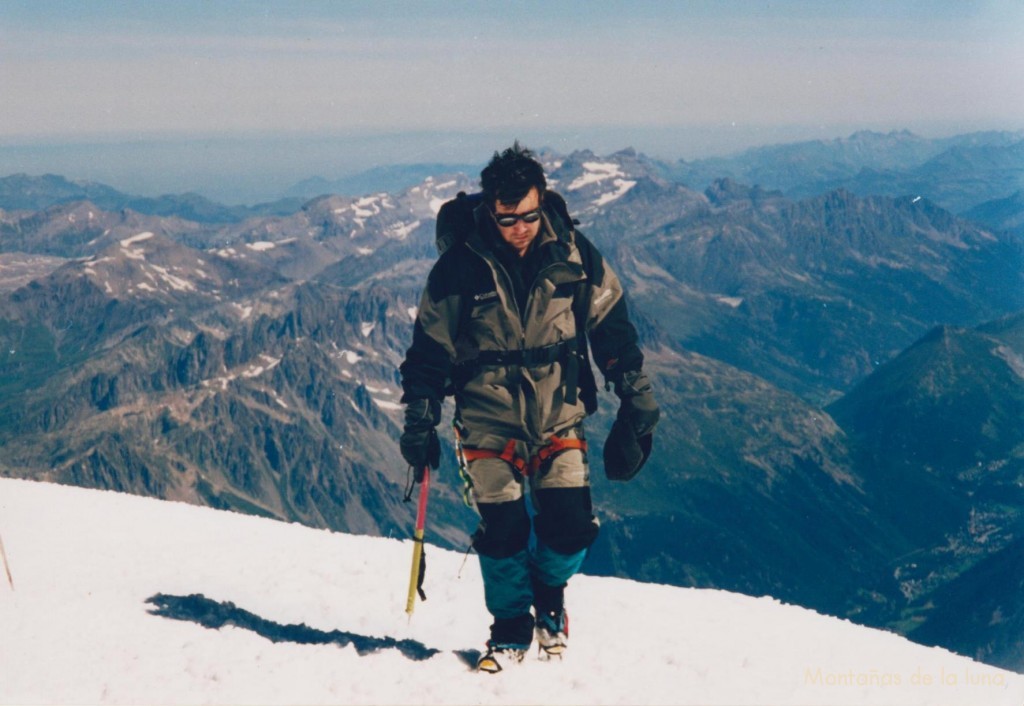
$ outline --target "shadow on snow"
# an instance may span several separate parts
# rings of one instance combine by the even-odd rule
[[[282,642],[315,645],[334,644],[342,647],[353,646],[359,655],[375,653],[384,649],[395,649],[408,659],[422,661],[439,654],[441,650],[431,648],[416,640],[366,636],[340,630],[324,631],[303,624],[283,625],[260,617],[229,602],[218,602],[199,594],[184,596],[156,594],[145,601],[155,606],[149,612],[154,615],[178,620],[194,622],[207,628],[219,629],[225,626],[233,626],[251,631],[275,643]],[[479,653],[475,650],[458,650],[453,653],[468,666],[474,666]]]

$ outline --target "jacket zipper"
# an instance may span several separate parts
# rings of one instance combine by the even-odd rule
[[[507,270],[496,257],[492,258],[488,257],[478,250],[471,244],[467,243],[467,245],[476,255],[482,259],[498,274],[506,280],[506,291],[510,298],[513,305],[511,308],[506,306],[506,310],[511,309],[520,328],[519,334],[520,340],[520,349],[525,350],[526,333],[525,330],[525,323],[518,309],[518,304],[515,300],[515,290],[510,275]],[[532,294],[532,290],[528,294],[527,308]]]
[[[520,350],[526,351],[526,322],[523,316],[519,313],[518,304],[515,300],[515,291],[510,274],[504,266],[496,256],[490,258],[485,255],[471,243],[467,242],[467,246],[479,257],[489,264],[492,269],[499,271],[506,281],[506,290],[510,296],[514,305],[512,309],[520,327],[519,336]],[[524,310],[528,321],[537,284],[541,279],[543,274],[565,264],[561,262],[555,262],[544,267],[538,271],[527,289],[527,300]]]

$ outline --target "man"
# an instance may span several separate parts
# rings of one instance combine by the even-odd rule
[[[438,465],[439,450],[435,428],[449,380],[454,391],[456,425],[463,446],[472,493],[481,521],[472,541],[480,560],[487,608],[494,619],[479,670],[499,672],[503,663],[521,661],[535,634],[543,658],[564,652],[569,629],[564,603],[565,585],[579,569],[599,529],[592,512],[583,418],[596,407],[596,389],[585,352],[584,335],[597,365],[622,401],[616,425],[649,453],[651,435],[660,414],[645,373],[635,328],[629,321],[620,282],[591,243],[574,229],[560,196],[547,190],[543,166],[518,143],[494,157],[481,174],[482,196],[450,203],[472,209],[465,236],[442,254],[430,272],[415,323],[413,341],[401,369],[406,416],[400,451],[414,469]],[[537,544],[531,553],[529,546],[531,527],[523,490],[529,478]]]

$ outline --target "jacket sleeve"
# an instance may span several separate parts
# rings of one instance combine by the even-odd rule
[[[590,345],[592,358],[608,382],[616,383],[624,372],[642,369],[644,358],[638,344],[638,337],[636,329],[630,320],[621,282],[592,243],[577,231],[576,241],[589,282],[589,298],[586,322],[586,332]]]
[[[459,278],[451,276],[451,258],[442,257],[434,266],[429,275],[427,285],[422,295],[414,326],[412,343],[400,368],[403,391],[402,402],[407,404],[410,400],[426,398],[441,400],[444,396],[446,383],[450,375],[455,357],[455,339],[458,327],[461,296],[452,286]]]

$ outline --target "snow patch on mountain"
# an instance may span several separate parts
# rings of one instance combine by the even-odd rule
[[[132,248],[122,244],[121,252],[127,258],[135,260],[144,261],[145,259],[145,250],[141,248]]]
[[[396,412],[404,409],[404,405],[397,402],[394,398],[402,394],[384,386],[378,386],[364,381],[362,384],[365,389],[371,396],[372,401],[383,410],[390,412]]]
[[[168,269],[158,265],[152,264],[148,266],[158,274],[160,278],[173,289],[180,291],[196,291],[196,285],[192,282],[183,278],[171,274]],[[148,271],[146,274],[149,275]]]
[[[240,378],[245,379],[249,379],[256,378],[271,370],[281,362],[281,358],[275,358],[265,354],[259,354],[260,363],[251,363],[226,375],[202,381],[201,384],[205,387],[218,387],[222,390],[226,390],[230,383]]]
[[[391,226],[384,231],[384,236],[399,240],[404,240],[416,229],[421,225],[421,220],[416,220],[409,223],[400,222]]]
[[[236,302],[232,302],[231,305],[236,311],[240,320],[246,320],[250,318],[254,309],[252,305],[246,305]]]
[[[386,193],[377,193],[361,197],[344,206],[333,208],[333,215],[339,219],[350,218],[357,227],[348,233],[351,238],[355,238],[361,231],[365,231],[369,220],[381,215],[386,210],[392,210],[397,208],[392,196]]]
[[[608,204],[620,198],[636,185],[636,181],[627,178],[620,165],[614,162],[585,161],[582,165],[583,173],[572,181],[567,187],[567,191],[575,191],[597,185],[603,186],[610,182],[611,190],[602,192],[592,201],[593,207],[600,207]]]
[[[362,197],[355,201],[349,208],[355,213],[357,218],[365,219],[381,213],[384,208],[394,208],[394,205],[389,194],[385,193],[380,193]]]
[[[246,247],[254,251],[261,252],[271,250],[277,247],[277,243],[266,241],[256,241],[258,242],[247,243]]]
[[[252,378],[257,377],[274,368],[281,362],[281,358],[277,358],[264,354],[260,354],[260,358],[263,364],[252,364],[240,373],[241,377],[246,378]]]
[[[154,235],[152,232],[143,232],[136,235],[123,239],[119,241],[122,248],[128,248],[133,244],[151,239]]]
[[[584,171],[582,175],[578,177],[567,187],[569,191],[577,190],[589,185],[624,176],[622,171],[620,165],[612,162],[603,162],[587,161],[582,164]]]
[[[440,197],[432,197],[429,201],[429,207],[434,216],[438,214],[440,210],[443,205],[448,199]]]
[[[455,197],[459,189],[459,181],[455,179],[439,182],[433,177],[427,177],[421,184],[410,188],[408,193],[414,200],[425,204],[430,216],[436,216],[445,202]]]
[[[182,251],[183,257],[174,251],[175,246],[162,241],[155,241],[153,232],[145,232],[117,241],[116,245],[100,254],[79,260],[82,273],[100,284],[108,295],[145,293],[149,295],[173,295],[177,293],[195,293],[201,291],[197,280],[206,280],[206,284],[212,285],[215,281],[203,266],[207,262],[199,258],[190,259],[187,251]],[[209,290],[213,295],[217,297],[217,290]]]
[[[613,182],[614,190],[604,193],[594,200],[593,203],[596,207],[600,207],[619,199],[635,186],[637,182],[632,180],[616,179]]]
[[[1005,361],[1015,375],[1024,379],[1024,357],[1020,356],[1012,349],[1007,346],[1001,345],[995,348],[994,353]]]

